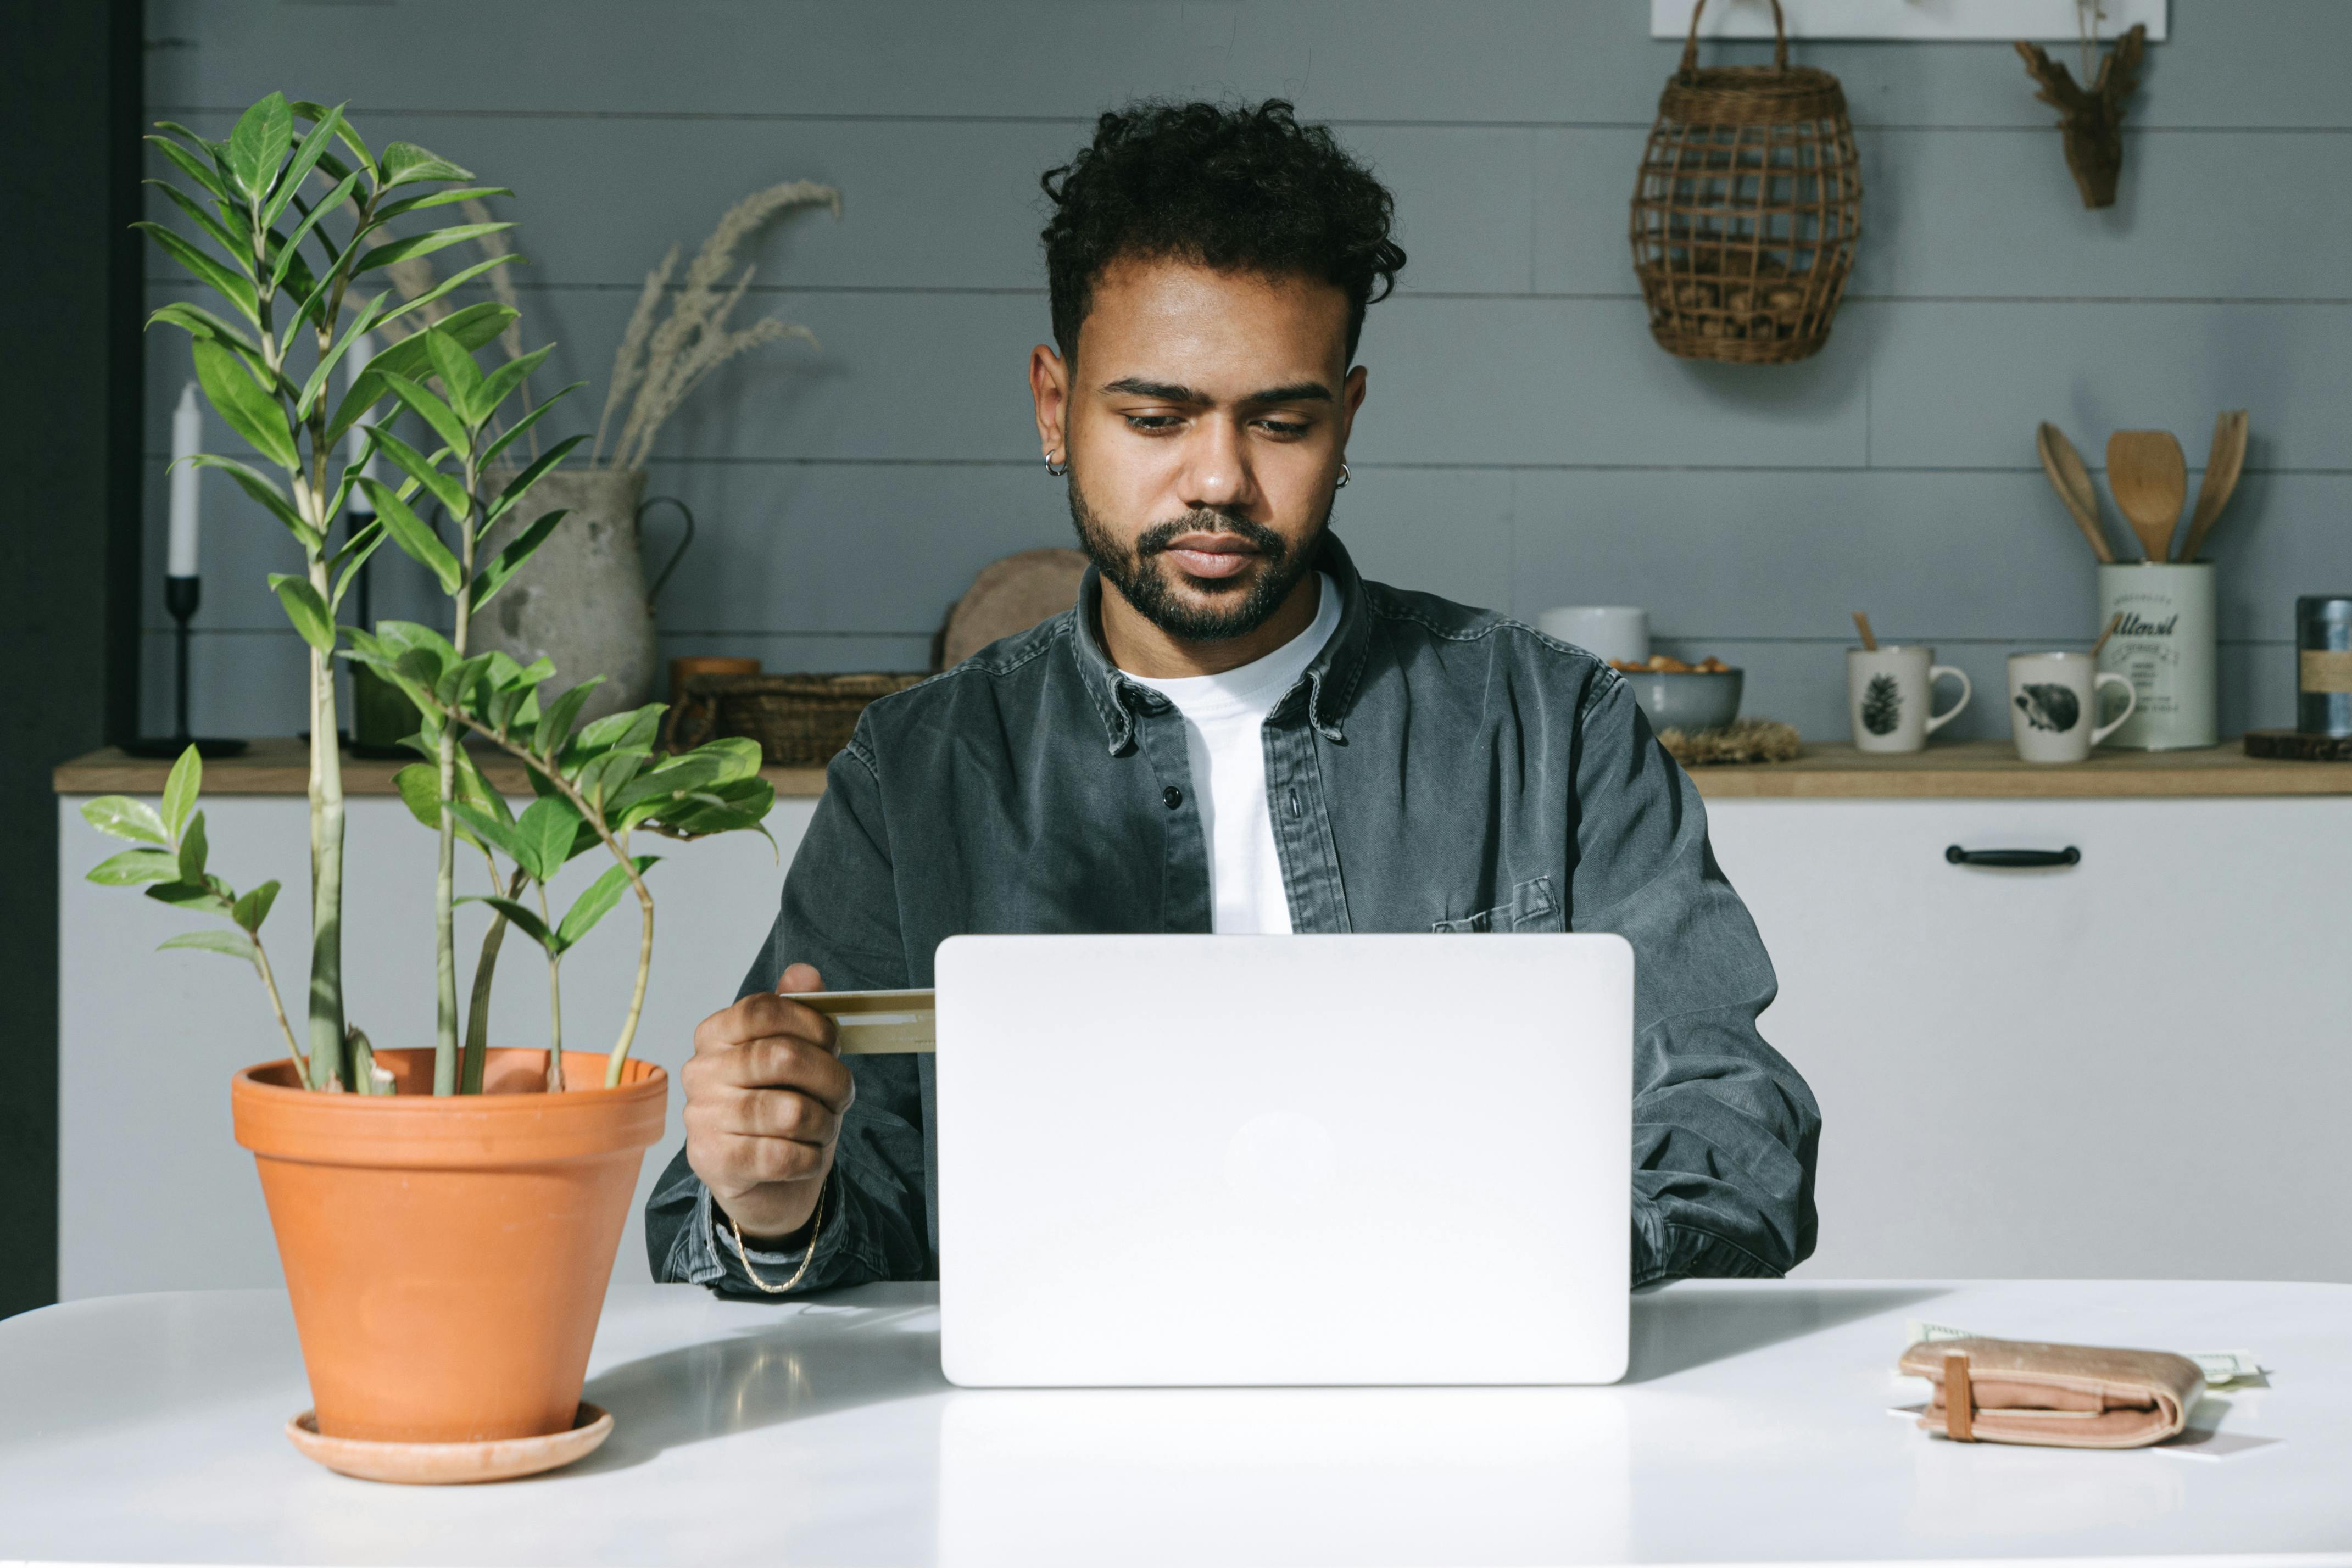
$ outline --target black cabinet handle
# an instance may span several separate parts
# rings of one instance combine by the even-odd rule
[[[2003,868],[2039,868],[2069,867],[2078,864],[2082,858],[2080,850],[2073,845],[2057,851],[2018,849],[1969,850],[1954,843],[1946,850],[1945,858],[1949,864]]]

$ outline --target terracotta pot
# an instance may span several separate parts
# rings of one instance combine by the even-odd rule
[[[630,1061],[620,1086],[543,1094],[544,1051],[491,1050],[481,1096],[433,1097],[431,1051],[380,1050],[374,1059],[394,1073],[398,1093],[383,1098],[299,1089],[291,1061],[268,1062],[238,1072],[231,1085],[235,1137],[255,1154],[291,1300],[320,1433],[330,1437],[420,1443],[477,1442],[561,1433],[572,1427],[604,1292],[645,1151],[664,1133],[667,1075],[656,1065]],[[571,1082],[602,1084],[605,1061],[600,1053],[566,1051]]]

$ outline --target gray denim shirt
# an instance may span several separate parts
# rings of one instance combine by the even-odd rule
[[[1633,1186],[1633,1284],[1685,1276],[1779,1276],[1812,1252],[1819,1109],[1801,1076],[1759,1036],[1756,1019],[1775,996],[1775,976],[1748,914],[1714,861],[1696,787],[1656,742],[1623,681],[1590,654],[1490,612],[1364,580],[1329,534],[1318,559],[1343,596],[1339,629],[1263,725],[1268,796],[1294,928],[1300,932],[1607,931],[1624,936],[1636,953]],[[937,944],[956,933],[1202,933],[1211,930],[1210,862],[1180,713],[1109,662],[1096,632],[1099,580],[1089,571],[1077,607],[870,708],[828,770],[826,789],[785,879],[781,912],[742,993],[771,988],[788,962],[814,963],[832,990],[930,987]],[[937,1278],[934,1083],[930,1056],[860,1056],[814,1251],[750,1252],[761,1277],[776,1283],[808,1263],[793,1295],[875,1281]],[[679,1152],[647,1202],[646,1234],[653,1276],[761,1300],[714,1223],[725,1221]]]

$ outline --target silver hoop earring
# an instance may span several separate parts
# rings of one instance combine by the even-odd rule
[[[1045,459],[1045,467],[1047,475],[1057,477],[1065,476],[1069,472],[1067,461],[1057,464],[1053,457],[1049,456]]]
[[[1339,477],[1335,486],[1335,489],[1344,487],[1350,482],[1351,474],[1348,465],[1343,461]]]

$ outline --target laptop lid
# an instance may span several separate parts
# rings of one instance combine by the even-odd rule
[[[937,1109],[943,1366],[963,1386],[1568,1383],[1615,1381],[1627,1365],[1633,950],[1612,935],[984,936],[951,937],[937,950]]]

